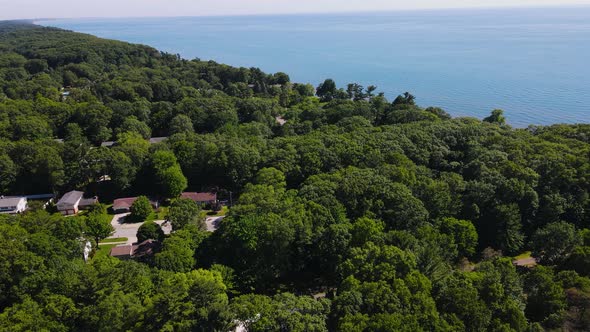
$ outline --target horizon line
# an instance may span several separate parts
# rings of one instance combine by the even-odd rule
[[[332,15],[337,14],[342,15],[392,13],[417,12],[433,12],[456,11],[485,10],[506,10],[513,9],[517,10],[524,9],[542,9],[569,8],[573,9],[578,8],[590,8],[590,4],[584,3],[578,4],[569,4],[563,5],[559,4],[543,5],[521,5],[499,6],[483,6],[461,7],[429,8],[399,9],[375,10],[361,10],[355,11],[349,10],[341,11],[293,12],[261,13],[225,14],[186,15],[169,15],[165,16],[157,15],[131,16],[89,16],[55,17],[24,18],[4,19],[0,19],[0,21],[30,21],[34,24],[45,21],[79,19],[130,19],[153,18],[192,18],[197,17],[201,18],[230,17],[255,17],[278,16],[324,15]]]

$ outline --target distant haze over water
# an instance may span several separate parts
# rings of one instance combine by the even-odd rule
[[[41,24],[92,34],[102,37],[149,45],[171,53],[178,53],[185,58],[209,59],[235,66],[258,67],[267,72],[286,71],[294,82],[311,83],[315,86],[326,78],[333,78],[341,88],[354,81],[365,86],[373,84],[391,100],[398,94],[408,91],[415,95],[420,106],[440,106],[455,116],[486,117],[493,108],[504,109],[510,125],[522,127],[532,124],[574,123],[590,123],[590,7],[571,8],[419,11],[380,13],[270,16],[100,19],[74,19],[45,21]]]

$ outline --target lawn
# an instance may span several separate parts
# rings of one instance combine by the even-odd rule
[[[531,253],[532,252],[528,251],[526,252],[525,252],[519,255],[514,257],[514,260],[518,260],[531,258]]]
[[[229,209],[227,206],[223,206],[222,209],[216,212],[212,210],[202,210],[200,214],[200,215],[202,218],[211,217],[216,217],[225,216],[227,213]]]
[[[98,243],[100,244],[114,243],[127,242],[128,240],[128,238],[124,237],[120,237],[118,238],[109,238],[103,239],[103,240]]]
[[[158,210],[159,211],[152,211],[148,217],[146,218],[145,222],[160,220],[165,220],[168,213],[168,207],[166,206],[160,206]]]
[[[103,256],[104,257],[109,256],[110,252],[112,248],[118,245],[117,243],[112,243],[114,244],[109,244],[99,245],[94,255],[93,259],[99,257]]]

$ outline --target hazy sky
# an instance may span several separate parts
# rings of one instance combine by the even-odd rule
[[[99,17],[163,16],[237,15],[242,14],[299,13],[322,12],[339,12],[441,8],[486,7],[565,5],[590,5],[590,0],[409,0],[275,0],[76,0],[0,0],[0,19],[33,18]]]

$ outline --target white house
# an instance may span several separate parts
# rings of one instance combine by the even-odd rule
[[[20,213],[26,211],[28,204],[26,197],[8,197],[0,196],[0,213],[5,214],[13,214]]]

